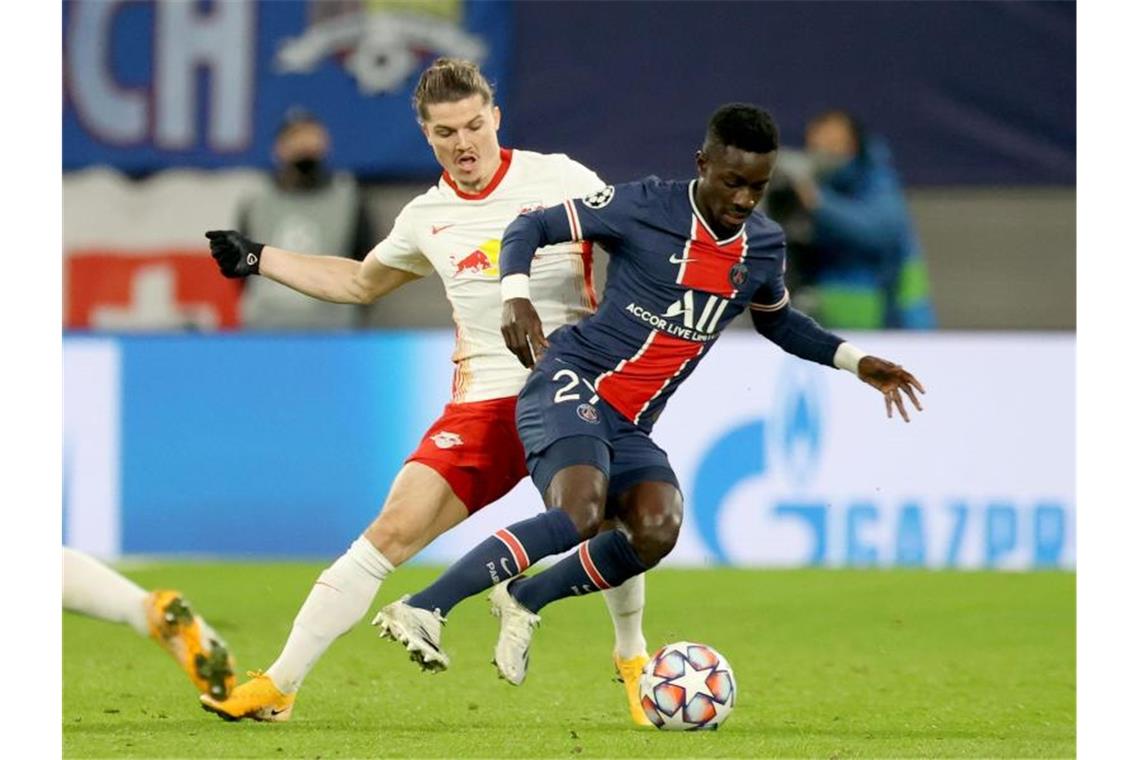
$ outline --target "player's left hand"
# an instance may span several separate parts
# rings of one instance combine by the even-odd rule
[[[882,392],[885,400],[887,416],[891,418],[896,407],[904,421],[909,422],[909,417],[900,390],[906,394],[916,409],[922,411],[922,406],[913,390],[925,395],[925,390],[919,380],[901,366],[874,356],[867,355],[861,358],[858,365],[859,378]]]

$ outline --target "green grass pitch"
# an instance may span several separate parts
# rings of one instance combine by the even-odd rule
[[[453,668],[440,675],[421,674],[394,643],[379,640],[365,622],[337,642],[311,673],[298,698],[292,721],[284,724],[226,723],[200,709],[193,689],[167,655],[126,628],[69,614],[64,616],[63,737],[66,757],[495,757],[1067,757],[1075,755],[1075,575],[1068,573],[1009,574],[906,571],[754,571],[717,569],[693,571],[661,570],[649,574],[646,631],[651,647],[682,638],[707,643],[722,651],[735,669],[740,694],[734,713],[718,732],[672,733],[637,728],[629,722],[620,685],[612,683],[612,631],[601,597],[565,600],[546,609],[532,649],[529,679],[517,689],[497,679],[489,660],[497,629],[484,598],[470,599],[454,610],[444,633]],[[241,671],[266,667],[278,652],[298,607],[322,566],[314,564],[163,563],[126,570],[143,587],[178,587],[231,643]],[[387,580],[374,608],[436,577],[435,568],[407,567]]]

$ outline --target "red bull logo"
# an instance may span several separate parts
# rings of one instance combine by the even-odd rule
[[[452,257],[452,261],[455,267],[454,278],[466,273],[481,275],[491,278],[497,278],[499,274],[498,261],[501,244],[499,240],[488,240],[477,248],[461,258]]]
[[[466,272],[472,272],[477,273],[489,269],[491,266],[490,258],[481,250],[476,250],[456,262],[456,275]]]

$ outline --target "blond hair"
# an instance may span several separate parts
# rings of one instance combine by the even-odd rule
[[[420,121],[427,121],[429,116],[427,106],[438,103],[455,102],[477,94],[482,96],[485,103],[493,103],[493,89],[474,62],[457,59],[438,58],[432,64],[420,77],[413,96],[413,104]]]

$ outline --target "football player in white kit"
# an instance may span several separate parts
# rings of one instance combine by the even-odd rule
[[[209,231],[211,251],[225,277],[265,276],[315,298],[338,303],[368,304],[411,281],[438,271],[453,309],[457,329],[451,401],[396,476],[378,519],[317,580],[297,616],[281,655],[267,670],[235,688],[227,700],[202,697],[204,707],[226,719],[288,720],[300,683],[329,645],[365,616],[385,575],[477,510],[501,498],[528,474],[515,423],[515,398],[529,373],[506,347],[500,332],[499,245],[505,228],[518,214],[589,194],[606,186],[595,173],[567,157],[500,148],[497,133],[501,117],[490,86],[473,63],[439,58],[420,78],[414,98],[418,121],[443,171],[440,182],[404,206],[390,233],[360,262],[344,258],[295,253],[250,241],[234,231]],[[595,311],[596,301],[592,283],[592,252],[587,242],[554,245],[538,251],[531,274],[532,297],[545,326],[552,330]],[[614,662],[624,682],[632,720],[648,726],[638,698],[638,676],[648,658],[641,625],[644,596],[643,575],[605,593],[615,630]],[[449,664],[437,645],[443,618],[399,603],[389,606],[374,620],[382,634],[402,641],[425,669],[442,670]]]

